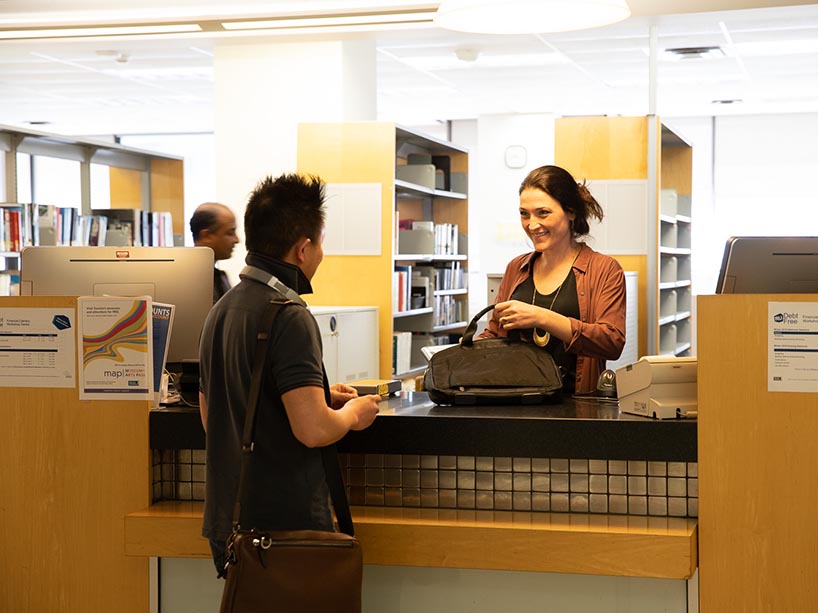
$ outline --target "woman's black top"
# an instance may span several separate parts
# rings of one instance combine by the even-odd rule
[[[550,309],[567,317],[576,319],[580,318],[575,275],[571,268],[562,284],[561,288],[549,294],[545,295],[535,291],[533,275],[529,277],[514,290],[509,299],[531,304],[541,307]],[[565,344],[553,335],[544,349],[551,353],[563,376],[563,393],[573,394],[575,389],[576,369],[576,355],[565,351]],[[509,337],[519,337],[524,342],[533,343],[533,329],[509,330]],[[537,335],[541,336],[546,332],[540,328]]]

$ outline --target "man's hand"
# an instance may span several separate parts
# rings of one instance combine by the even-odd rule
[[[358,397],[358,393],[356,389],[343,383],[337,383],[330,386],[331,400],[331,407],[334,409],[339,409],[350,400]]]
[[[323,388],[318,386],[305,386],[283,393],[282,399],[293,433],[298,440],[308,447],[322,447],[338,441],[351,429],[361,430],[372,424],[378,412],[378,403],[382,398],[378,395],[371,395],[355,397],[347,401],[340,409],[334,410],[326,404]]]
[[[378,404],[383,398],[379,395],[367,395],[352,399],[343,407],[345,411],[348,411],[356,417],[357,421],[350,426],[350,430],[362,430],[370,426],[374,421],[379,411]]]

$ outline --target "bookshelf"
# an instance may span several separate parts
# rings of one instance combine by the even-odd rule
[[[658,342],[658,353],[671,355],[690,356],[693,348],[692,311],[692,254],[691,250],[692,216],[691,202],[692,182],[692,148],[682,137],[663,125],[661,131],[660,160],[660,186],[658,208],[658,246],[657,257],[659,273],[657,296],[657,314],[654,334]]]
[[[381,247],[379,255],[327,255],[313,280],[314,292],[310,304],[349,306],[374,305],[379,307],[379,327],[380,377],[410,378],[426,367],[419,347],[437,342],[448,342],[463,331],[468,322],[468,290],[466,282],[468,263],[468,199],[467,192],[468,152],[452,144],[388,122],[352,122],[324,124],[300,124],[298,136],[298,171],[317,174],[328,184],[376,183],[381,185],[380,232]],[[399,337],[402,348],[409,337],[409,366],[394,370],[393,347]]]
[[[106,165],[109,171],[111,209],[131,209],[151,224],[151,244],[174,245],[174,235],[184,235],[183,160],[178,157],[122,146],[115,143],[76,138],[0,125],[0,212],[4,221],[0,223],[0,295],[14,294],[19,272],[19,251],[26,246],[42,244],[50,245],[91,244],[102,240],[108,226],[100,214],[109,211],[91,210],[91,164]],[[22,167],[38,156],[77,161],[80,190],[80,207],[56,203],[39,203],[19,202],[20,194],[30,193],[17,182],[34,180],[33,171]]]

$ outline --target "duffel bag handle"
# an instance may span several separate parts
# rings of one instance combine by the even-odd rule
[[[460,344],[463,346],[471,346],[473,343],[473,338],[476,331],[479,320],[487,313],[493,310],[495,305],[493,304],[484,308],[474,316],[468,325],[465,331]]]

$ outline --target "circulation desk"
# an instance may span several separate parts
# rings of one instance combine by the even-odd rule
[[[354,517],[365,560],[364,604],[366,611],[540,610],[549,603],[569,612],[618,606],[630,611],[687,611],[689,581],[697,569],[697,423],[692,420],[657,421],[619,413],[617,403],[567,399],[551,405],[482,407],[443,407],[432,404],[425,393],[403,392],[381,403],[381,413],[369,429],[350,433],[338,444]],[[154,502],[147,509],[126,516],[126,554],[160,559],[163,612],[195,610],[211,602],[222,585],[214,580],[207,542],[200,535],[204,488],[204,437],[197,410],[162,409],[151,412],[150,427]]]

